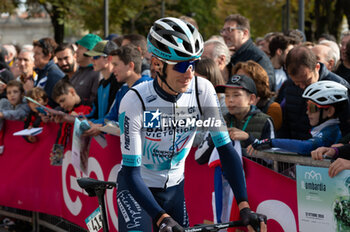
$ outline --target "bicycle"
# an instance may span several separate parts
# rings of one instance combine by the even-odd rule
[[[86,191],[91,198],[97,196],[101,212],[103,232],[109,232],[107,218],[106,210],[105,208],[104,197],[106,189],[111,189],[116,187],[116,183],[112,182],[102,181],[87,177],[77,179],[78,185]],[[225,223],[195,225],[194,227],[185,228],[185,232],[208,232],[213,231],[213,232],[228,228],[245,226],[242,221],[233,221]]]

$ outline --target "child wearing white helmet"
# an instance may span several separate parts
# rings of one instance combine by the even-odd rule
[[[273,139],[257,140],[252,144],[252,148],[256,150],[261,150],[275,147],[305,155],[310,155],[311,151],[323,146],[330,146],[338,142],[341,137],[341,132],[338,124],[340,123],[338,117],[339,113],[348,105],[348,91],[346,87],[336,82],[330,81],[320,81],[308,86],[303,93],[303,98],[308,99],[307,106],[307,113],[311,127],[313,127],[311,131],[312,138],[306,140],[284,139]]]

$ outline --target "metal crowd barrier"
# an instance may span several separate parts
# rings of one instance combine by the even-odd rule
[[[24,229],[18,227],[23,227],[23,225],[19,226],[18,223],[25,223],[32,228],[31,231],[36,232],[43,231],[47,231],[64,232],[68,231],[75,232],[87,232],[88,230],[79,226],[60,217],[46,214],[42,213],[24,210],[13,208],[0,206],[0,215],[2,219],[7,217],[14,221],[15,225],[9,228],[5,225],[0,228],[0,232],[5,231],[30,231],[26,228]]]
[[[295,179],[295,165],[299,164],[300,165],[311,166],[324,167],[328,168],[331,162],[331,159],[318,160],[314,160],[309,156],[303,156],[293,153],[271,150],[265,151],[258,151],[250,156],[244,156],[258,163],[268,167],[276,172],[288,177]]]

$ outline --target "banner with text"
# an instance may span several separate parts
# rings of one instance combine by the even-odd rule
[[[343,171],[333,178],[330,178],[328,174],[328,168],[324,168],[305,166],[297,166],[297,186],[299,223],[301,232],[312,231],[325,231],[329,232],[336,231],[350,231],[350,170]]]
[[[36,143],[27,143],[21,136],[13,136],[14,132],[23,129],[23,123],[6,121],[5,147],[4,152],[0,157],[0,205],[45,213],[62,217],[86,229],[85,219],[95,211],[98,206],[97,198],[90,198],[78,185],[75,179],[86,176],[97,179],[108,181],[115,181],[120,167],[121,157],[118,137],[107,135],[106,140],[108,145],[103,149],[93,138],[91,144],[88,162],[87,175],[84,174],[72,165],[69,153],[64,157],[62,166],[56,166],[50,165],[49,155],[55,141],[58,129],[58,125],[50,124],[45,126]],[[269,219],[268,226],[270,231],[284,231],[297,231],[297,218],[295,181],[291,180],[280,175],[251,161],[244,159],[249,201],[252,209],[267,215]],[[201,223],[205,220],[213,221],[212,201],[214,169],[210,168],[206,165],[199,165],[194,161],[193,150],[186,161],[185,182],[185,195],[191,225]],[[118,226],[117,207],[115,193],[115,189],[106,191],[106,204],[109,222],[110,230],[115,232]]]

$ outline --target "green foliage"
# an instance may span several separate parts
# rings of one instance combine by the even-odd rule
[[[286,4],[286,0],[178,0],[109,0],[109,32],[121,34],[134,33],[146,35],[154,21],[158,19],[162,16],[162,3],[164,3],[164,16],[169,16],[178,17],[182,15],[190,16],[196,20],[202,34],[206,40],[212,35],[218,34],[224,23],[224,19],[230,14],[239,13],[250,19],[251,29],[251,35],[254,39],[259,36],[263,36],[269,32],[282,30],[282,6]],[[53,26],[57,28],[56,33],[63,33],[62,27],[71,28],[67,31],[76,35],[87,32],[96,33],[103,37],[104,25],[104,0],[26,0],[25,3],[31,17],[44,9],[47,11],[51,18]],[[350,5],[343,0],[311,0],[305,2],[305,30],[309,40],[315,39],[322,33],[327,32],[335,35],[339,35],[340,24],[345,14],[350,20]],[[290,29],[298,28],[298,1],[294,0],[290,0]],[[12,12],[24,0],[2,0],[4,4],[0,4],[0,12]]]
[[[20,0],[2,0],[1,4],[0,5],[0,13],[11,13],[9,14],[13,13],[16,8],[20,2],[18,1]]]
[[[248,1],[244,0],[236,0],[237,12],[248,18],[250,21],[251,31],[251,35],[253,39],[259,36],[262,37],[269,32],[276,32],[282,30],[282,5],[285,4],[285,0],[267,0],[263,1],[259,0],[250,0],[248,5]]]

